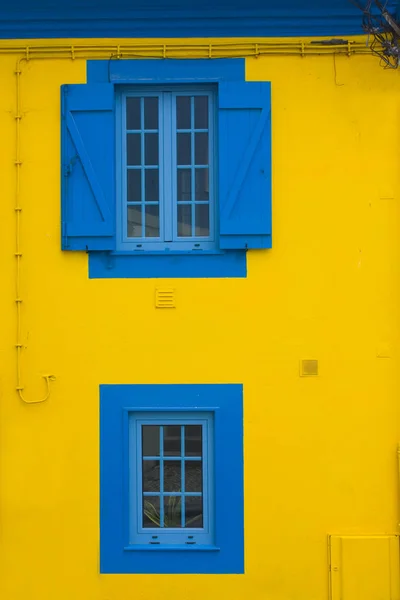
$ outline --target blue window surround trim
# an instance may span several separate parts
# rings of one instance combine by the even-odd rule
[[[246,251],[238,250],[221,251],[202,251],[202,255],[197,255],[192,251],[176,253],[146,253],[136,256],[131,253],[109,252],[89,252],[89,278],[207,278],[246,277],[247,273]],[[92,60],[87,62],[87,83],[146,84],[167,84],[209,83],[245,81],[245,59],[188,60],[138,60]]]
[[[163,385],[100,385],[100,569],[101,573],[214,574],[244,574],[243,461],[243,389],[241,384],[167,384]],[[195,546],[173,545],[167,546],[129,545],[129,414],[146,413],[154,411],[181,415],[182,412],[199,413],[214,413],[214,541],[213,545]]]

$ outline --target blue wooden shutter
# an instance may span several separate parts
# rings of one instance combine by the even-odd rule
[[[115,130],[114,107],[114,89],[112,84],[80,84],[62,86],[62,248],[68,250],[111,250],[115,248]]]
[[[271,106],[269,82],[221,82],[219,86],[218,100],[219,108],[219,188],[220,224],[220,249],[271,248]]]

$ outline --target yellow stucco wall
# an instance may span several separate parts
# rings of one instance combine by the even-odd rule
[[[22,65],[21,178],[22,315],[23,375],[27,399],[38,399],[44,392],[43,373],[56,375],[49,401],[31,407],[23,404],[16,393],[15,226],[15,56],[0,55],[0,186],[0,259],[2,279],[0,301],[0,597],[5,600],[115,600],[178,598],[182,600],[219,599],[325,600],[328,596],[327,534],[369,534],[396,533],[398,520],[397,461],[399,385],[398,368],[400,285],[399,272],[399,73],[384,71],[372,56],[270,57],[246,59],[247,79],[273,81],[273,250],[249,252],[247,279],[173,280],[177,295],[176,310],[154,310],[154,291],[159,280],[88,280],[87,255],[60,251],[60,84],[85,82],[85,60],[34,60]],[[99,383],[184,383],[243,382],[245,409],[245,576],[193,576],[99,575]],[[299,360],[312,358],[319,360],[319,377],[299,378]]]

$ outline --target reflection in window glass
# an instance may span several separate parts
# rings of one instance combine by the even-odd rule
[[[177,169],[177,202],[186,201],[191,201],[191,187],[192,173],[191,169]]]
[[[144,126],[146,130],[153,130],[158,129],[158,97],[144,97]]]
[[[147,204],[145,207],[145,237],[148,238],[150,237],[155,238],[159,237],[160,232],[159,213],[159,206],[156,204],[150,204],[152,205]]]
[[[145,138],[145,165],[149,166],[152,165],[158,165],[158,149],[159,145],[158,138],[158,133],[145,133],[144,140]]]
[[[153,528],[160,527],[160,496],[147,496],[143,498],[143,505],[142,509],[143,517],[143,528]]]
[[[127,136],[127,162],[128,166],[136,166],[141,164],[141,138],[140,134],[134,133],[129,133]]]
[[[202,465],[201,461],[185,461],[185,487],[186,491],[191,492],[202,492]]]
[[[204,96],[195,96],[194,99],[195,128],[196,129],[208,129],[208,96],[202,95]]]
[[[160,456],[160,427],[152,425],[147,425],[142,427],[142,448],[143,456]]]
[[[160,492],[160,461],[148,460],[143,460],[143,492]]]
[[[185,528],[199,528],[203,527],[203,501],[201,496],[190,496],[185,499]]]
[[[127,130],[141,130],[141,99],[138,97],[128,97],[126,100],[126,112]]]
[[[157,527],[166,529],[175,528],[203,528],[203,472],[202,425],[172,424],[164,425],[142,425],[142,454],[141,458],[142,470],[142,522],[144,528]],[[164,441],[160,455],[160,440]]]
[[[141,170],[135,169],[129,169],[127,172],[127,198],[128,202],[141,202]]]
[[[141,206],[129,205],[127,212],[127,238],[140,238],[142,235],[142,213]]]
[[[181,461],[171,460],[164,462],[164,492],[181,492],[182,469]]]
[[[177,165],[180,166],[186,165],[190,165],[192,160],[191,157],[191,134],[187,133],[177,133]]]
[[[167,456],[177,456],[181,454],[181,426],[164,426],[164,454]]]
[[[177,208],[178,217],[177,215],[178,224],[178,237],[190,237],[192,234],[192,209],[191,204],[178,204]]]
[[[201,132],[195,134],[195,165],[208,165],[208,133]]]
[[[191,129],[191,97],[187,96],[177,96],[176,101],[176,115],[177,129]]]
[[[199,425],[187,425],[185,428],[185,456],[201,456],[202,452],[202,427]]]

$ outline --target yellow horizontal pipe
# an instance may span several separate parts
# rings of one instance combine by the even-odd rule
[[[363,36],[350,40],[343,44],[326,44],[324,38],[318,40],[280,39],[274,40],[265,38],[246,40],[200,40],[194,39],[182,41],[172,41],[165,43],[154,41],[132,41],[122,40],[121,43],[105,40],[87,43],[66,41],[59,43],[53,41],[40,40],[29,45],[13,40],[0,40],[0,54],[16,54],[24,56],[28,60],[32,58],[111,58],[209,58],[254,57],[266,55],[289,55],[308,56],[342,54],[346,55],[365,54],[371,52]]]

